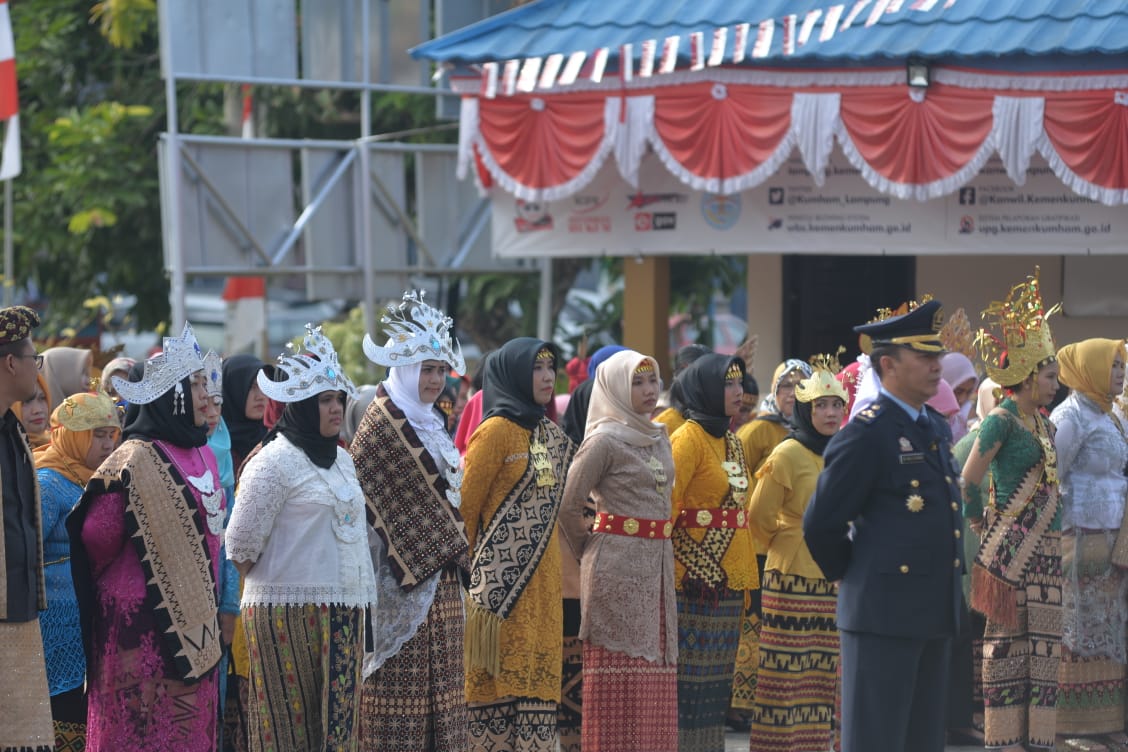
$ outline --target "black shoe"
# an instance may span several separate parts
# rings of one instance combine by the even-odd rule
[[[747,719],[741,714],[735,711],[730,711],[725,718],[725,725],[729,728],[736,732],[750,732],[750,725]]]

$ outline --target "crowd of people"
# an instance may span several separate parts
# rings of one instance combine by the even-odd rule
[[[570,394],[556,394],[566,365],[556,344],[522,336],[487,355],[471,378],[450,318],[412,290],[383,313],[381,337],[364,336],[364,354],[386,374],[378,384],[355,386],[317,326],[274,362],[202,352],[189,324],[145,362],[116,358],[95,375],[91,352],[72,347],[35,351],[36,312],[20,307],[0,309],[0,468],[4,510],[0,588],[0,750],[246,750],[723,752],[727,726],[745,729],[751,752],[940,752],[947,741],[1007,750],[1128,750],[1125,719],[1128,645],[1128,538],[1121,537],[1128,484],[1124,340],[1091,339],[1056,347],[1035,273],[983,311],[986,326],[974,334],[963,311],[945,319],[939,301],[910,302],[856,327],[862,356],[842,369],[838,352],[784,361],[774,369],[761,402],[750,360],[693,345],[678,352],[668,382],[654,357],[616,345],[569,362]]]

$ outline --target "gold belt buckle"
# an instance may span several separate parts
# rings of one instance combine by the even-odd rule
[[[623,523],[623,531],[629,535],[634,535],[638,533],[640,526],[638,521],[633,518],[628,518]]]
[[[670,538],[672,534],[673,528],[673,523],[670,521],[666,521],[663,528],[663,534],[665,538]]]
[[[699,526],[707,526],[712,522],[713,516],[709,510],[699,510],[696,514],[696,521]]]
[[[743,510],[737,512],[737,518],[736,516],[737,523],[737,527],[744,528],[746,524],[746,518],[745,514]]]

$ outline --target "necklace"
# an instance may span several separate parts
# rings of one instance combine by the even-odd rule
[[[1049,430],[1045,425],[1045,420],[1036,409],[1031,416],[1033,423],[1033,428],[1029,430],[1040,445],[1044,460],[1044,475],[1047,482],[1055,485],[1058,481],[1056,448],[1049,434]],[[1026,416],[1016,402],[1015,406],[1024,428],[1027,428]]]
[[[730,433],[726,432],[724,439],[726,450],[725,457],[721,456],[717,451],[716,447],[709,442],[710,448],[719,461],[721,469],[726,473],[727,479],[733,498],[737,505],[743,506],[747,498],[748,480],[747,475],[744,469],[743,452],[737,447],[735,452],[732,443],[738,440]],[[728,455],[740,458],[737,460],[727,460]]]
[[[208,528],[213,535],[218,535],[224,530],[224,524],[222,504],[225,495],[222,488],[217,490],[214,475],[207,465],[200,448],[196,447],[197,453],[201,463],[205,470],[204,474],[200,476],[193,476],[185,472],[184,474],[187,480],[196,490],[200,494],[201,502],[205,511]]]

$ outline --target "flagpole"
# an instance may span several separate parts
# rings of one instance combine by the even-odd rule
[[[4,180],[4,244],[3,248],[4,264],[3,303],[5,307],[12,306],[14,302],[14,247],[12,234],[13,216],[12,204],[13,200],[13,184],[11,178]]]

